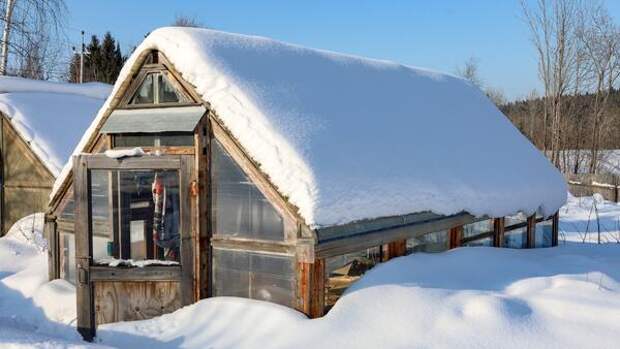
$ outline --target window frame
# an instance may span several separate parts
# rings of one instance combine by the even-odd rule
[[[181,84],[170,70],[164,64],[144,64],[132,81],[131,85],[125,93],[122,99],[118,109],[136,109],[159,108],[185,106],[191,106],[200,104],[192,97],[185,87]],[[175,102],[169,102],[159,103],[159,92],[158,85],[159,83],[157,78],[154,79],[153,89],[154,91],[154,103],[135,104],[131,104],[132,99],[142,85],[144,81],[149,74],[165,74],[167,77],[170,83],[177,91],[183,101]]]

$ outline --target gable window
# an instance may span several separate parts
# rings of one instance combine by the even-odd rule
[[[128,104],[133,106],[159,104],[185,104],[190,103],[190,99],[180,91],[171,80],[169,73],[164,70],[159,71],[147,72],[140,85],[131,99],[130,99]]]

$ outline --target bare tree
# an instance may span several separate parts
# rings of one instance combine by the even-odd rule
[[[561,143],[562,119],[564,97],[569,90],[573,77],[575,46],[575,28],[577,21],[577,0],[537,0],[535,6],[530,6],[526,0],[520,0],[524,18],[530,30],[531,38],[537,53],[539,77],[542,81],[544,90],[543,107],[543,150],[549,154],[553,163],[559,167],[559,155]]]
[[[199,21],[195,18],[184,15],[177,15],[174,22],[173,21],[173,26],[184,27],[189,27],[204,28],[205,26]]]
[[[620,75],[620,30],[610,17],[605,7],[600,4],[592,5],[590,4],[581,8],[580,16],[583,20],[577,32],[577,37],[584,50],[585,58],[587,62],[587,72],[591,90],[594,95],[594,100],[590,108],[591,124],[590,164],[589,169],[590,173],[596,173],[598,166],[599,152],[604,131],[608,127],[611,120],[608,114],[609,98]]]
[[[15,58],[15,62],[23,68],[32,69],[35,62],[41,66],[36,69],[51,70],[57,68],[51,58],[57,58],[58,54],[53,54],[51,44],[61,41],[64,16],[67,10],[64,0],[0,0],[0,7],[4,15],[0,18],[2,22],[2,39],[0,43],[0,75],[8,74],[12,54]]]
[[[461,77],[467,80],[475,86],[481,89],[483,85],[482,80],[479,75],[479,64],[478,59],[474,57],[470,57],[465,61],[463,65],[456,68],[456,74]]]

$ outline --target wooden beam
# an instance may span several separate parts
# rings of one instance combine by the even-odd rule
[[[534,215],[528,217],[527,220],[526,241],[526,248],[534,248],[535,246],[535,232],[536,218],[536,214],[532,214]]]
[[[499,217],[501,218],[495,218],[494,220],[494,224],[493,245],[495,247],[503,247],[504,243],[505,222],[504,217]]]
[[[552,246],[558,246],[559,240],[559,211],[553,215],[552,226]]]
[[[407,249],[406,251],[407,241],[403,239],[395,241],[382,245],[381,259],[383,263],[384,262],[394,258],[406,255]]]
[[[181,304],[185,306],[193,303],[198,300],[195,298],[195,289],[194,248],[193,244],[194,240],[192,233],[196,231],[193,228],[191,213],[190,192],[190,184],[193,180],[193,157],[184,155],[181,159],[180,170],[180,181],[179,185],[180,201],[180,221],[181,243],[180,249],[181,251],[182,278],[181,285],[181,295],[182,297]]]
[[[453,249],[461,246],[461,242],[463,234],[463,226],[456,226],[458,227],[451,228],[449,231],[449,249]]]
[[[75,227],[76,249],[76,268],[77,278],[76,282],[77,314],[77,329],[84,339],[89,342],[94,339],[96,332],[95,314],[93,293],[93,289],[90,280],[90,270],[92,255],[92,235],[90,232],[90,210],[91,206],[90,197],[88,194],[88,176],[85,158],[77,155],[73,160],[74,186],[74,195],[76,215]]]
[[[436,218],[404,225],[370,231],[347,237],[341,238],[319,243],[316,247],[316,257],[323,258],[350,253],[386,244],[394,241],[405,240],[423,235],[427,233],[438,231],[447,230],[453,227],[469,223],[473,220],[471,215],[463,213],[451,216],[440,216]]]
[[[59,257],[59,239],[55,217],[46,215],[45,220],[44,230],[45,236],[48,242],[48,277],[50,281],[56,279],[60,278]]]
[[[316,259],[314,263],[307,263],[301,262],[298,267],[299,273],[298,277],[299,283],[298,289],[300,294],[301,303],[298,308],[310,318],[317,318],[324,315],[325,303],[325,259]]]
[[[182,277],[181,270],[181,266],[149,266],[141,268],[133,267],[120,267],[98,266],[95,265],[90,267],[90,280],[93,281],[172,281],[181,281]]]

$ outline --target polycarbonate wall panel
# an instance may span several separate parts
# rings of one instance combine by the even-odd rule
[[[294,256],[289,256],[243,251],[213,248],[213,274],[214,296],[234,296],[262,300],[289,306],[295,306],[295,261]]]
[[[214,218],[214,234],[218,234],[253,239],[279,241],[284,240],[284,230],[283,219],[271,204],[224,149],[215,139],[212,143],[213,201],[212,207]]]

